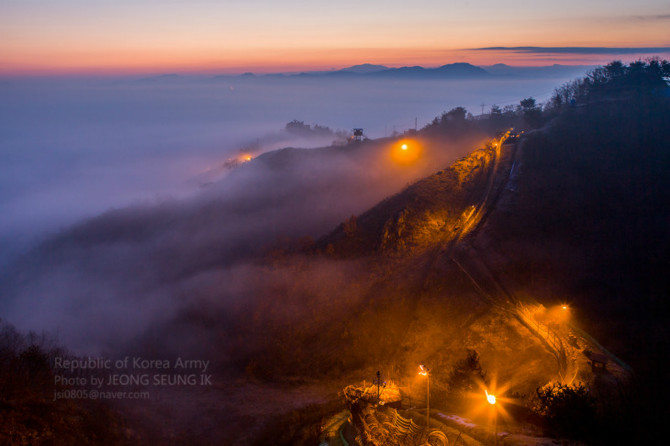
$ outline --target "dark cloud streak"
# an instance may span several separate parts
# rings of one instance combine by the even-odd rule
[[[524,47],[486,47],[472,49],[478,51],[491,51],[508,52],[524,54],[567,54],[590,55],[623,55],[646,54],[670,53],[670,47],[629,47],[627,48],[621,47],[548,47],[522,46]]]
[[[635,16],[634,15],[634,19],[638,20],[647,21],[663,21],[670,20],[670,14],[659,14],[657,15]]]

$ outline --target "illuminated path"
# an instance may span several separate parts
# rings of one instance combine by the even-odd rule
[[[477,229],[482,225],[497,200],[499,193],[492,194],[496,185],[496,178],[499,177],[498,172],[504,143],[509,136],[510,131],[507,131],[501,138],[493,143],[493,165],[488,176],[486,188],[480,201],[466,210],[461,217],[460,229],[446,242],[440,243],[433,249],[422,281],[425,287],[431,274],[440,258],[444,257],[453,259],[454,252],[458,247],[459,243],[467,236],[475,234]],[[516,151],[516,146],[511,154],[514,158]],[[506,176],[509,177],[509,171]]]
[[[455,243],[457,243],[474,230],[478,228],[484,221],[494,203],[491,202],[492,194],[495,185],[495,181],[498,176],[498,171],[500,167],[502,151],[503,146],[510,133],[508,130],[498,141],[494,143],[494,164],[491,170],[487,184],[486,190],[482,199],[476,208],[468,217],[459,233],[455,239]]]
[[[557,371],[560,383],[571,384],[580,370],[575,359],[577,355],[575,349],[571,348],[561,336],[533,317],[527,306],[505,289],[479,253],[473,243],[478,231],[485,223],[507,185],[515,166],[518,147],[524,142],[520,141],[510,148],[510,158],[507,163],[510,167],[503,173],[499,173],[504,147],[504,143],[508,136],[509,131],[496,143],[494,165],[491,171],[484,196],[476,210],[471,216],[449,251],[449,257],[470,280],[478,291],[489,303],[518,320],[523,325],[537,338],[541,341],[557,361]],[[471,243],[462,243],[469,239]]]
[[[507,186],[516,162],[517,151],[521,149],[523,141],[519,141],[511,150],[509,162],[510,168],[503,173],[499,172],[503,154],[503,145],[508,133],[506,133],[495,147],[495,158],[484,196],[475,212],[471,213],[461,231],[456,237],[447,251],[448,256],[471,281],[479,293],[493,306],[515,318],[543,343],[549,352],[556,358],[557,364],[558,381],[564,384],[570,384],[574,382],[580,370],[589,365],[583,356],[582,349],[602,352],[616,364],[610,371],[623,376],[631,370],[628,366],[605,349],[589,335],[571,324],[566,324],[568,328],[567,333],[559,333],[538,319],[530,308],[541,305],[536,302],[523,302],[507,290],[486,263],[485,258],[474,245],[478,230],[483,227],[489,214],[493,211],[500,196]]]

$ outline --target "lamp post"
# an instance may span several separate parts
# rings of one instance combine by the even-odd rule
[[[427,430],[429,427],[429,416],[430,406],[429,402],[430,396],[429,388],[430,376],[430,369],[425,366],[426,365],[421,364],[419,367],[419,375],[426,376],[427,380],[427,403],[426,418],[426,422]]]
[[[486,397],[489,404],[491,404],[492,408],[494,412],[494,431],[495,445],[497,446],[497,411],[495,407],[496,402],[496,398],[493,394],[489,394],[487,390],[485,390]]]

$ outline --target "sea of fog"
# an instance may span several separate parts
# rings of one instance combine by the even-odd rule
[[[0,80],[0,268],[50,234],[73,223],[112,208],[195,194],[202,186],[205,174],[246,148],[254,154],[286,146],[312,147],[331,144],[326,140],[293,140],[281,132],[287,122],[295,119],[336,129],[364,128],[367,136],[374,138],[415,127],[415,118],[420,128],[442,112],[462,105],[475,115],[488,110],[492,104],[509,105],[531,95],[541,102],[569,78],[460,80],[337,79],[322,77],[246,77],[206,78],[164,76],[140,79],[120,78],[13,78]]]

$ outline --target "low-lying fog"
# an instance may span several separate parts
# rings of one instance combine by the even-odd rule
[[[0,84],[0,216],[0,267],[46,233],[108,209],[144,200],[188,195],[198,190],[199,174],[222,163],[245,147],[260,151],[292,145],[311,147],[330,144],[331,140],[293,141],[278,132],[293,119],[349,131],[355,127],[362,127],[370,137],[380,137],[413,127],[416,117],[420,128],[443,111],[461,105],[476,115],[494,103],[502,106],[531,95],[541,100],[566,79],[508,79],[464,81],[423,81],[380,79],[351,80],[347,79],[242,77],[216,79],[159,77],[147,79],[6,79]]]
[[[142,79],[9,79],[0,85],[0,250],[0,290],[2,315],[21,329],[56,330],[68,346],[88,351],[135,337],[151,325],[165,323],[184,307],[186,297],[208,301],[254,293],[255,267],[236,265],[251,254],[262,253],[283,237],[320,236],[351,215],[361,212],[414,180],[443,168],[475,147],[482,135],[474,135],[454,145],[429,146],[421,163],[411,167],[389,164],[384,141],[363,150],[339,147],[310,151],[297,150],[263,155],[232,170],[219,169],[227,160],[240,154],[240,149],[254,156],[276,148],[329,146],[333,138],[297,139],[281,130],[293,119],[345,130],[361,126],[372,139],[414,127],[415,117],[420,128],[443,111],[462,105],[475,115],[495,104],[505,107],[531,95],[541,101],[566,79],[507,79],[464,81],[357,80],[314,78],[227,78],[215,80],[170,78]],[[75,228],[67,230],[17,264],[18,256],[67,226],[77,223]],[[316,277],[332,266],[314,266]]]

